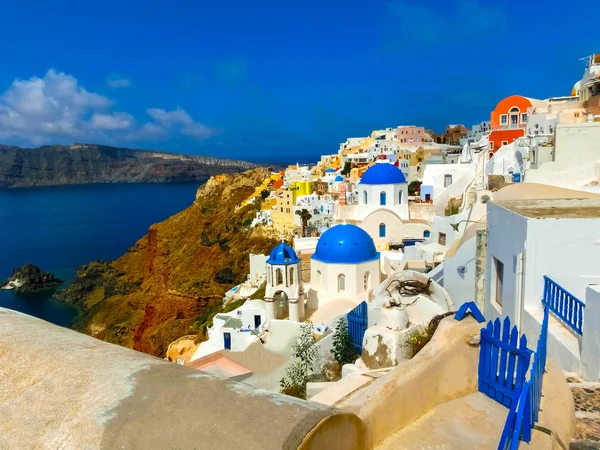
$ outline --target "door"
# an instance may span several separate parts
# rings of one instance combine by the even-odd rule
[[[254,315],[254,327],[257,331],[258,330],[261,324],[261,315]]]
[[[228,350],[231,350],[231,333],[227,332],[224,332],[223,336],[224,338],[224,348]]]
[[[430,202],[431,200],[431,195],[429,194],[425,194],[425,200],[426,202]]]

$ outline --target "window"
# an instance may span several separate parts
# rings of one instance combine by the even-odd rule
[[[444,186],[445,188],[451,185],[452,183],[452,175],[450,174],[446,174],[444,177]]]
[[[279,267],[277,270],[276,268],[276,285],[280,285],[283,284],[283,276],[282,271]]]
[[[493,150],[494,148],[494,142],[490,142],[490,150]]]
[[[363,290],[366,291],[370,288],[370,272],[366,272],[364,275],[363,286]]]
[[[446,234],[444,233],[439,233],[438,238],[438,243],[443,246],[447,245],[446,244]]]
[[[430,238],[430,232],[429,230],[425,230],[423,233],[423,237],[426,238]]]
[[[400,191],[399,194],[398,203],[401,204],[402,204],[402,191]]]
[[[386,192],[382,191],[380,194],[380,205],[386,205]]]
[[[503,263],[494,257],[493,258],[493,262],[495,278],[493,286],[492,285],[493,291],[492,298],[500,305],[502,305],[503,289],[503,273],[504,267]]]
[[[528,121],[528,114],[526,113],[522,113],[521,116],[521,122],[522,124],[526,124]]]
[[[293,285],[294,283],[294,267],[290,268],[289,275],[290,285]]]
[[[368,204],[368,196],[367,191],[364,191],[364,196],[363,194],[364,200],[364,204]]]
[[[284,210],[283,206],[282,208],[281,206],[281,212],[285,211]]]
[[[319,270],[317,270],[316,275],[316,285],[319,291],[320,289],[321,291],[321,271]]]
[[[504,142],[503,140],[501,145],[504,146],[504,145],[508,145],[508,141],[505,140]]]
[[[346,291],[345,290],[345,275],[343,274],[339,274],[338,277],[338,292]]]
[[[502,114],[501,116],[500,114],[500,124],[503,125],[507,125],[508,123],[508,116],[506,114]]]
[[[385,238],[386,236],[386,227],[385,223],[380,223],[379,226],[379,237],[381,238]]]

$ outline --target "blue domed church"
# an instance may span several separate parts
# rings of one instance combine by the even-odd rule
[[[380,160],[367,169],[356,187],[356,194],[358,198],[358,204],[338,207],[337,221],[350,220],[357,224],[373,238],[376,248],[385,249],[389,243],[400,243],[405,239],[422,238],[424,231],[430,228],[428,223],[410,220],[408,193],[408,184],[401,170],[396,166],[386,160]]]
[[[337,298],[343,298],[355,300],[367,300],[370,290],[380,284],[380,255],[375,246],[372,237],[358,226],[349,224],[339,224],[329,229],[320,237],[311,260],[311,289],[317,292],[319,307],[325,301]]]

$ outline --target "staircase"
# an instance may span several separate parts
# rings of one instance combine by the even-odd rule
[[[574,398],[575,404],[575,415],[576,419],[575,430],[569,448],[571,450],[585,450],[600,449],[600,382],[585,382],[579,376],[568,373],[564,373]]]

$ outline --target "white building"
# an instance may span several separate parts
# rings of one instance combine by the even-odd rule
[[[546,148],[539,146],[531,148],[529,157],[532,167],[525,173],[525,181],[529,182],[559,186],[570,189],[595,190],[586,188],[587,185],[595,185],[600,177],[600,122],[587,122],[585,123],[558,124],[555,131],[554,146],[547,148],[550,152],[544,151]]]
[[[448,188],[466,174],[473,171],[475,165],[471,164],[427,164],[424,172],[422,184],[420,190],[421,201],[425,202],[432,201],[435,203],[436,198],[440,196],[444,190]]]
[[[308,181],[312,179],[312,174],[309,166],[301,166],[297,163],[295,167],[290,167],[285,170],[285,174],[284,179],[286,184],[288,184],[299,181]]]
[[[479,141],[484,136],[489,134],[491,129],[491,125],[490,121],[483,121],[482,123],[476,124],[472,126],[471,130],[469,130],[466,137],[461,138],[459,142],[460,146],[464,146],[466,144],[473,144]]]
[[[485,315],[488,320],[507,315],[530,340],[530,346],[533,347],[540,332],[545,276],[564,288],[582,302],[586,302],[586,288],[590,285],[600,283],[600,198],[587,198],[499,201],[488,204],[487,221],[488,225],[485,294]],[[552,317],[549,329],[548,356],[558,362],[562,370],[580,373],[585,361],[581,360],[579,337],[570,329]],[[586,348],[586,340],[595,338],[600,331],[598,322],[589,325],[586,320],[581,344]]]
[[[193,361],[218,351],[221,350],[244,351],[251,343],[258,341],[257,335],[262,331],[267,318],[265,302],[261,300],[248,300],[239,308],[230,312],[217,314],[213,319],[213,325],[208,331],[208,340],[201,343],[191,359]]]

